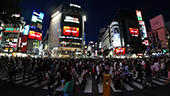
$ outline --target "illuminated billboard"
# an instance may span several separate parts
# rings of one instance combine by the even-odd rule
[[[36,39],[33,43],[33,53],[38,54],[39,52],[39,41],[36,41]]]
[[[141,35],[143,41],[146,37],[147,39],[147,33],[145,25],[145,22],[143,21],[141,11],[137,10],[136,9],[136,13],[140,27]]]
[[[121,55],[126,54],[126,48],[124,47],[116,47],[114,50],[114,54],[117,55],[123,54]]]
[[[69,16],[65,16],[64,22],[70,22],[75,23],[79,23],[79,19],[74,17]]]
[[[26,25],[25,27],[24,25],[24,30],[23,35],[28,35],[29,33],[30,25]]]
[[[133,36],[138,37],[139,35],[139,30],[136,28],[129,28],[129,31],[132,37]]]
[[[33,22],[38,22],[42,23],[42,22],[44,18],[44,13],[38,12],[40,13],[35,12],[35,11],[34,9],[31,20]]]
[[[22,53],[26,53],[27,47],[27,42],[28,38],[27,35],[23,35],[22,40],[21,47],[21,51]]]
[[[31,39],[37,40],[41,41],[42,35],[41,33],[33,31],[29,31],[29,33],[28,38]]]
[[[63,29],[63,35],[68,36],[79,37],[79,28],[77,27],[64,26]]]
[[[4,32],[17,33],[21,32],[20,31],[20,28],[14,28],[9,27],[5,28]]]
[[[118,22],[117,21],[113,21],[110,26],[110,33],[113,35],[111,36],[113,43],[112,41],[112,46],[117,47],[121,46],[120,34],[119,25],[118,27]]]

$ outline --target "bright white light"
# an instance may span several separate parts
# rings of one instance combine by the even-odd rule
[[[52,18],[59,14],[59,11],[58,11],[51,16]]]
[[[83,19],[85,22],[86,20],[86,16],[84,14]]]

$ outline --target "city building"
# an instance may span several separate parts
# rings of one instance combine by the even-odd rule
[[[148,50],[152,53],[154,54],[152,55],[159,54],[163,54],[163,51],[165,54],[165,51],[169,51],[168,44],[170,24],[169,22],[165,23],[163,17],[163,15],[161,14],[151,19],[150,20],[151,30],[148,31],[149,40],[149,44],[150,50]]]
[[[145,24],[142,18],[142,16],[141,11],[135,10],[118,10],[117,14],[113,20],[112,20],[108,26],[105,31],[100,34],[100,41],[102,42],[102,46],[103,50],[108,49],[112,52],[109,53],[109,55],[113,56],[114,55],[125,55],[128,51],[129,47],[135,44],[141,44],[139,45],[145,44],[143,45],[148,45],[147,36],[147,34]],[[145,43],[142,43],[143,42]]]
[[[54,56],[59,57],[65,58],[68,57],[77,57],[75,56],[81,57],[83,52],[84,52],[84,22],[86,21],[86,17],[84,16],[82,7],[76,4],[68,3],[64,3],[62,4],[54,10],[53,11],[51,17],[52,18],[50,24],[48,40],[49,50],[54,50],[54,52],[56,52]]]

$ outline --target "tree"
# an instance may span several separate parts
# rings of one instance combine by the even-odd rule
[[[12,15],[15,14],[20,14],[21,12],[21,8],[19,6],[20,0],[1,0],[0,7],[0,20],[6,24],[8,23],[9,24],[13,24],[15,28],[16,27],[18,27],[21,23],[22,25],[21,18],[22,17],[16,17]]]
[[[106,56],[108,55],[110,50],[109,49],[105,49],[103,52],[103,55]]]

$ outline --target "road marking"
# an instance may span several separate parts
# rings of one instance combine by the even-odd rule
[[[121,90],[117,90],[114,88],[114,84],[111,82],[110,81],[110,85],[113,91],[116,92],[123,92]]]
[[[103,82],[102,84],[98,84],[98,89],[99,93],[103,93]]]
[[[92,79],[91,79],[87,80],[87,82],[85,88],[84,93],[92,93]]]
[[[134,89],[132,87],[125,83],[122,84],[124,88],[128,91],[133,91]]]
[[[58,91],[63,91],[63,86],[61,85],[55,90]]]
[[[140,89],[143,89],[143,86],[136,82],[132,81],[131,84],[132,84]]]
[[[40,83],[42,84],[37,84],[31,86],[35,88],[36,88],[41,86],[45,84],[46,82],[46,80],[45,80]]]

